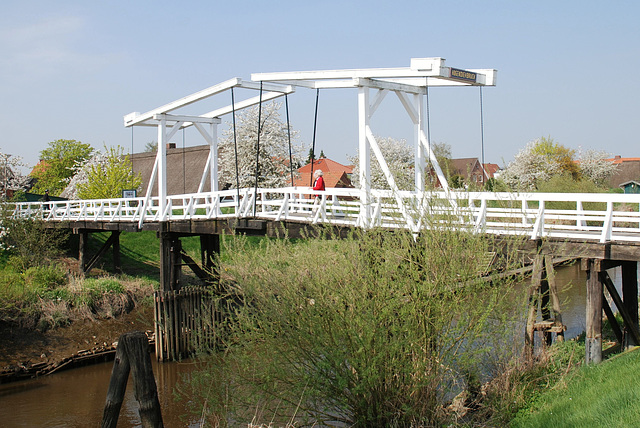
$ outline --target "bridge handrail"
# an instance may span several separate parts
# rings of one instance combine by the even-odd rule
[[[368,198],[364,199],[362,190],[351,188],[333,188],[322,191],[315,191],[308,187],[285,187],[281,188],[252,188],[174,195],[169,196],[163,205],[157,196],[149,197],[37,202],[13,202],[13,215],[17,217],[38,217],[48,221],[85,221],[138,222],[141,227],[144,222],[201,219],[254,217],[277,221],[284,220],[366,227],[408,228],[415,232],[426,227],[440,227],[445,222],[470,231],[499,234],[518,234],[527,235],[534,239],[550,236],[559,238],[596,240],[600,242],[617,241],[640,242],[640,195],[604,193],[513,193],[503,192],[429,191],[425,192],[401,191],[396,193],[383,189],[371,189]],[[363,205],[365,200],[370,201],[368,206]]]

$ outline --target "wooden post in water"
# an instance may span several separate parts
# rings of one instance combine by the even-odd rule
[[[587,268],[586,271],[587,275],[586,288],[587,293],[586,302],[586,336],[585,340],[586,354],[586,364],[600,363],[602,360],[602,315],[603,307],[602,303],[603,297],[603,285],[600,279],[601,259],[586,259]]]
[[[633,261],[625,261],[621,263],[622,277],[622,289],[624,305],[627,313],[629,314],[632,326],[625,326],[624,343],[621,344],[623,348],[628,348],[639,345],[634,339],[629,330],[635,328],[636,332],[640,330],[638,311],[638,293],[637,262]]]
[[[532,276],[528,294],[528,312],[525,333],[525,340],[524,355],[525,361],[529,362],[533,361],[535,338],[535,326],[537,315],[538,300],[540,285],[542,280],[543,266],[543,255],[536,255],[534,259]]]
[[[106,400],[101,428],[116,428],[125,392],[129,375],[131,371],[134,387],[134,395],[140,406],[139,412],[143,428],[163,427],[163,424],[155,379],[152,370],[148,340],[145,334],[141,332],[130,332],[120,336]]]
[[[525,332],[525,346],[523,355],[526,361],[533,361],[535,345],[535,331],[541,331],[544,339],[542,343],[546,346],[552,345],[552,333],[556,333],[556,340],[563,341],[565,328],[563,324],[552,256],[539,254],[534,257],[532,276],[528,294],[528,311]],[[537,322],[538,306],[539,304],[542,318],[541,322]]]
[[[556,280],[555,275],[555,271],[553,263],[553,257],[549,255],[544,257],[547,282],[548,284],[552,310],[553,310],[554,327],[556,330],[556,340],[560,342],[564,340],[564,335],[565,327],[562,321],[561,309]]]

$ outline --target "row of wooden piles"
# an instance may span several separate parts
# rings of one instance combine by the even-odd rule
[[[216,337],[216,314],[213,296],[210,289],[202,287],[186,287],[177,291],[173,290],[165,291],[160,290],[154,293],[155,343],[156,354],[158,361],[175,361],[193,354],[197,350],[207,349],[215,345]]]

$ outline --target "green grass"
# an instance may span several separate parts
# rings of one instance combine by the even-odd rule
[[[158,281],[159,277],[160,255],[160,243],[154,231],[142,231],[140,232],[122,232],[120,237],[121,261],[123,272],[133,276],[139,276]],[[180,238],[183,248],[189,256],[199,263],[200,259],[200,242],[198,236]],[[96,253],[111,234],[107,232],[90,234],[89,257]],[[99,263],[99,267],[109,273],[113,273],[112,251],[107,251]],[[259,246],[262,241],[269,238],[261,236],[250,236],[245,239],[252,246]],[[230,256],[224,252],[225,244],[221,242],[222,252],[221,256],[223,264]],[[189,273],[190,269],[186,268],[182,272]],[[221,235],[222,241],[229,238]],[[77,258],[77,251],[73,256]]]
[[[637,426],[640,415],[640,384],[637,380],[637,374],[640,370],[640,351],[634,350],[617,356],[598,365],[582,367],[574,372],[566,381],[559,384],[553,389],[538,396],[529,409],[520,412],[511,424],[512,428],[532,428],[536,427],[555,428],[570,427],[574,428],[585,427],[589,428],[600,427],[626,427]]]

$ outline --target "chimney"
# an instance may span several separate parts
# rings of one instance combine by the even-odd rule
[[[167,149],[175,149],[176,147],[176,143],[174,142],[169,142],[171,143],[167,143],[166,146]]]

